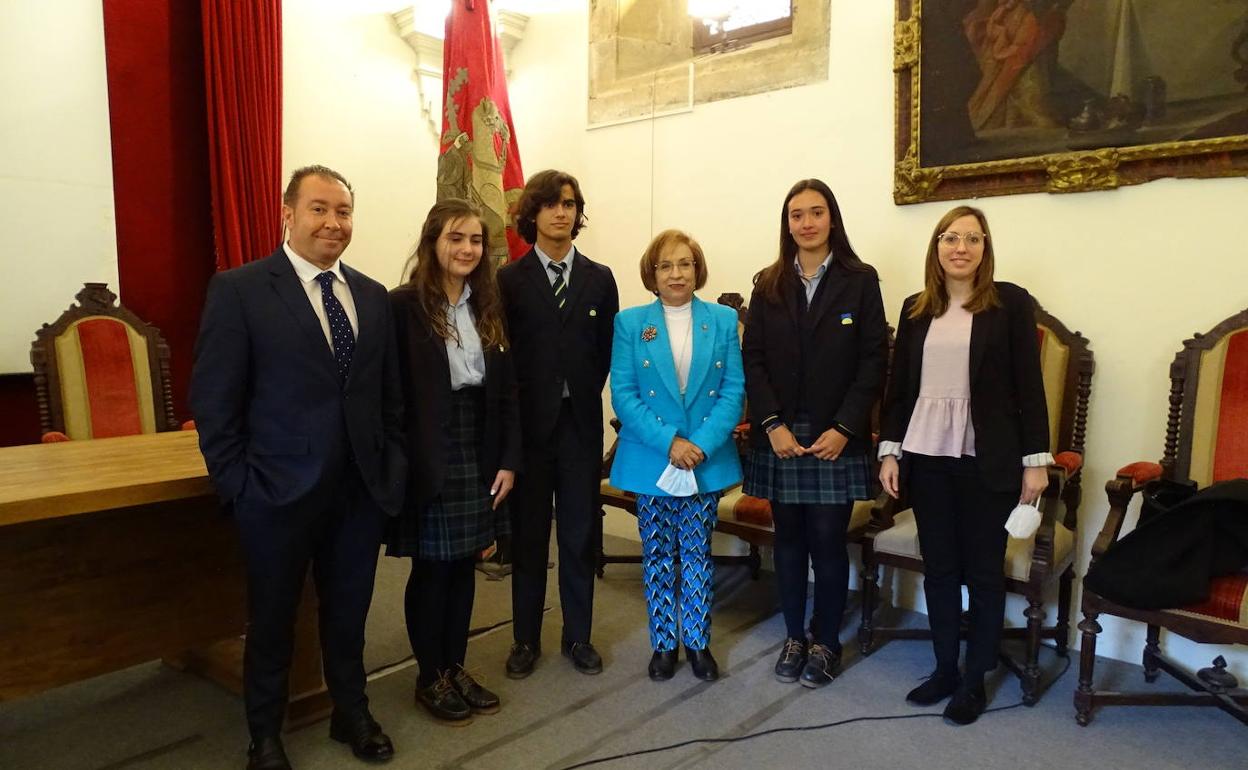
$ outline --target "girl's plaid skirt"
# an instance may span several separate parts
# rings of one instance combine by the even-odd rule
[[[498,536],[509,534],[509,522],[505,506],[493,511],[489,487],[492,480],[484,479],[479,457],[484,429],[484,388],[470,387],[452,392],[449,427],[444,450],[446,454],[445,480],[440,495],[423,510],[406,509],[390,523],[386,533],[387,554],[393,556],[414,556],[431,561],[451,561],[479,553],[495,541]]]
[[[794,504],[838,504],[870,498],[868,481],[870,465],[866,454],[842,455],[835,461],[827,461],[808,455],[787,459],[778,459],[768,444],[766,448],[751,448],[745,464],[743,490],[745,494],[779,503]],[[790,427],[800,445],[809,446],[816,439],[808,419],[799,415]]]

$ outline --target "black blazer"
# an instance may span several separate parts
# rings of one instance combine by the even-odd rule
[[[442,490],[446,468],[444,448],[449,416],[451,392],[449,363],[444,340],[432,331],[415,291],[402,285],[390,292],[399,356],[399,375],[406,404],[404,425],[409,461],[405,511],[423,512]],[[490,485],[499,469],[518,471],[521,461],[521,441],[515,377],[511,350],[493,346],[484,350],[486,368],[484,430],[480,459],[483,481]]]
[[[340,383],[333,355],[314,310],[283,248],[268,257],[215,275],[209,285],[195,351],[190,397],[200,445],[212,482],[224,500],[275,507],[294,506],[311,499],[337,481],[352,456],[376,504],[392,516],[401,508],[406,466],[401,433],[402,408],[393,325],[384,286],[344,264],[342,269],[356,308],[359,330],[346,384]]]
[[[574,257],[565,306],[560,311],[544,267],[532,248],[524,257],[503,267],[497,275],[505,306],[518,380],[523,442],[527,448],[548,447],[560,413],[563,385],[567,384],[578,429],[587,451],[595,448],[601,457],[602,435],[602,390],[610,370],[614,318],[619,308],[618,290],[610,269],[592,261],[577,250]]]
[[[750,439],[754,448],[767,449],[769,441],[758,422],[776,412],[789,425],[799,409],[807,410],[816,436],[838,423],[853,433],[845,452],[864,453],[871,445],[871,411],[883,388],[888,356],[887,327],[876,270],[852,271],[832,261],[803,323],[796,293],[804,290],[796,273],[789,270],[784,302],[771,302],[756,288],[751,297],[742,346],[748,408],[752,424]],[[802,341],[804,325],[807,329],[806,360],[803,367]],[[798,402],[804,392],[805,404]]]
[[[1048,416],[1039,357],[1034,300],[1025,289],[1010,283],[995,283],[1003,307],[989,309],[973,316],[970,345],[971,418],[976,440],[976,458],[985,486],[1004,493],[1021,489],[1022,456],[1050,451]],[[931,316],[913,320],[908,316],[918,294],[903,302],[894,353],[892,372],[882,420],[881,440],[903,441],[919,392],[925,339],[931,322]],[[906,457],[902,455],[902,482],[906,481]]]

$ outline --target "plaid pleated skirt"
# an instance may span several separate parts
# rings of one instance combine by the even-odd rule
[[[794,504],[840,504],[858,500],[870,499],[868,480],[871,466],[865,454],[841,455],[836,461],[827,461],[808,455],[787,459],[778,459],[768,444],[765,448],[751,448],[745,464],[743,490],[745,494],[779,503]],[[807,417],[798,416],[790,427],[801,446],[809,446],[816,438]]]
[[[502,535],[509,534],[510,528],[505,506],[493,511],[489,487],[491,479],[485,480],[479,457],[484,431],[484,387],[468,387],[451,393],[449,428],[445,443],[445,476],[441,494],[422,510],[407,510],[391,521],[386,534],[387,554],[393,556],[413,556],[432,561],[451,561],[479,553]]]

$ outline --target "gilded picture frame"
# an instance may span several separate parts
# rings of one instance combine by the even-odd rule
[[[1235,2],[1190,3],[1186,0],[895,0],[894,67],[896,85],[894,201],[899,204],[1035,192],[1065,193],[1112,189],[1167,177],[1198,178],[1248,176],[1248,6]]]

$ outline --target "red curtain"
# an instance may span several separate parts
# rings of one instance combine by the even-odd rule
[[[161,330],[171,349],[171,368],[175,413],[182,420],[187,413],[185,398],[205,288],[212,273],[212,227],[209,192],[201,17],[199,3],[182,0],[108,0],[103,6],[120,301],[132,311]]]
[[[268,254],[280,243],[282,232],[280,213],[281,167],[281,0],[252,0],[243,4],[233,0],[202,0],[203,36],[213,223],[217,270],[227,269]]]

